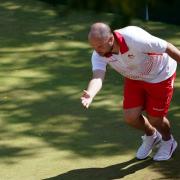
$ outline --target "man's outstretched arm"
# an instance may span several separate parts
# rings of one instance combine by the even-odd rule
[[[81,97],[81,103],[82,103],[84,107],[88,108],[96,94],[99,92],[102,86],[103,81],[105,76],[105,71],[100,70],[97,70],[93,71],[93,76],[88,85],[88,89],[83,91],[83,95]]]

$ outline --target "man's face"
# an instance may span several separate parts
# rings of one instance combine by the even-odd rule
[[[89,40],[90,44],[95,51],[101,56],[107,56],[105,55],[111,53],[112,49],[113,49],[113,45],[114,39],[113,35],[108,38],[106,39],[91,39]]]

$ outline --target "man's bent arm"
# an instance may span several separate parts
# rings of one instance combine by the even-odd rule
[[[180,63],[180,50],[170,43],[168,43],[167,47],[166,52],[169,56],[175,60]]]

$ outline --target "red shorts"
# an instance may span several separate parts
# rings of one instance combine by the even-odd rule
[[[156,117],[162,117],[166,115],[172,98],[173,92],[173,87],[174,81],[176,77],[176,72],[175,74],[166,80],[158,83],[150,83],[142,81],[128,79],[128,78],[125,79],[124,90],[124,95],[123,108],[126,109],[142,106],[144,110],[145,110],[147,114]]]

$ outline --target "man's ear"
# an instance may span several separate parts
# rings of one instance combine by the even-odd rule
[[[112,35],[109,40],[108,43],[111,47],[112,46],[114,41],[114,39],[113,35]]]

